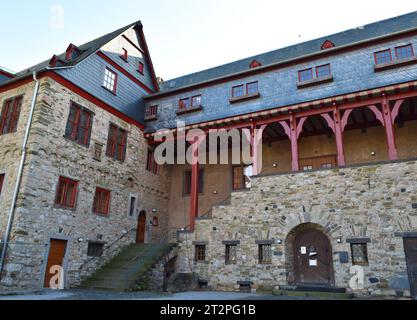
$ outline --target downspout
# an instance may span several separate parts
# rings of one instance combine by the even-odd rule
[[[39,81],[35,70],[33,73],[33,79],[35,82],[35,86],[28,120],[25,134],[21,150],[22,154],[18,170],[18,173],[15,187],[11,205],[8,218],[8,222],[6,232],[4,237],[3,246],[0,263],[0,278],[1,280],[2,272],[4,267],[4,263],[6,255],[13,223],[14,213],[17,199],[20,187],[23,170],[27,152],[26,152],[30,129],[31,128],[36,101],[39,89]]]

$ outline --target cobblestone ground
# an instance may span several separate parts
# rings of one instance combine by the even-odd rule
[[[35,293],[19,294],[3,296],[0,296],[0,300],[265,300],[286,300],[290,298],[258,294],[240,293],[216,292],[190,292],[171,294],[148,292],[119,293],[113,292],[95,291],[77,290],[59,291],[46,290]]]

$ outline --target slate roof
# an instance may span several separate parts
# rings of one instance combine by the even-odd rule
[[[161,92],[169,91],[218,78],[249,70],[249,65],[253,60],[257,60],[264,66],[281,62],[321,51],[322,45],[327,39],[334,43],[336,47],[352,44],[362,41],[412,29],[417,27],[417,11],[406,14],[377,22],[313,40],[272,51],[250,57],[230,63],[173,79],[163,82],[160,86]]]
[[[93,54],[106,44],[115,38],[129,29],[136,25],[141,25],[141,21],[137,21],[117,30],[77,47],[80,51],[80,54],[73,59],[69,61],[65,61],[65,52],[56,56],[63,62],[60,66],[74,66],[76,65],[92,54]],[[49,59],[42,62],[29,68],[19,72],[15,74],[16,78],[26,76],[34,71],[38,71],[46,69],[49,65],[49,62],[52,57],[49,58]]]

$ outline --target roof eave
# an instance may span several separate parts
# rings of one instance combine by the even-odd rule
[[[158,98],[175,94],[175,93],[180,92],[191,89],[195,87],[204,86],[214,82],[223,81],[232,78],[241,77],[249,75],[254,74],[265,72],[272,68],[277,68],[283,65],[296,62],[302,60],[318,57],[316,56],[326,55],[361,45],[385,39],[390,37],[403,35],[412,32],[417,32],[417,27],[396,32],[392,33],[381,36],[371,38],[332,48],[315,52],[297,57],[296,58],[288,59],[275,63],[270,64],[247,70],[229,74],[228,75],[210,79],[185,86],[176,88],[171,90],[164,91],[149,95],[144,97],[145,100],[149,100],[154,98]],[[172,79],[165,82],[171,81],[176,79]]]

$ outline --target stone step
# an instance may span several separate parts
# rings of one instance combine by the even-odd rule
[[[277,296],[281,296],[297,298],[303,298],[322,299],[345,300],[349,300],[354,298],[353,294],[344,293],[328,292],[306,291],[281,290],[274,290],[273,295]]]
[[[320,286],[321,285],[303,285],[295,286],[287,285],[278,286],[280,290],[289,291],[313,292],[317,292],[340,293],[346,293],[346,288],[340,288],[332,287],[324,285]]]

